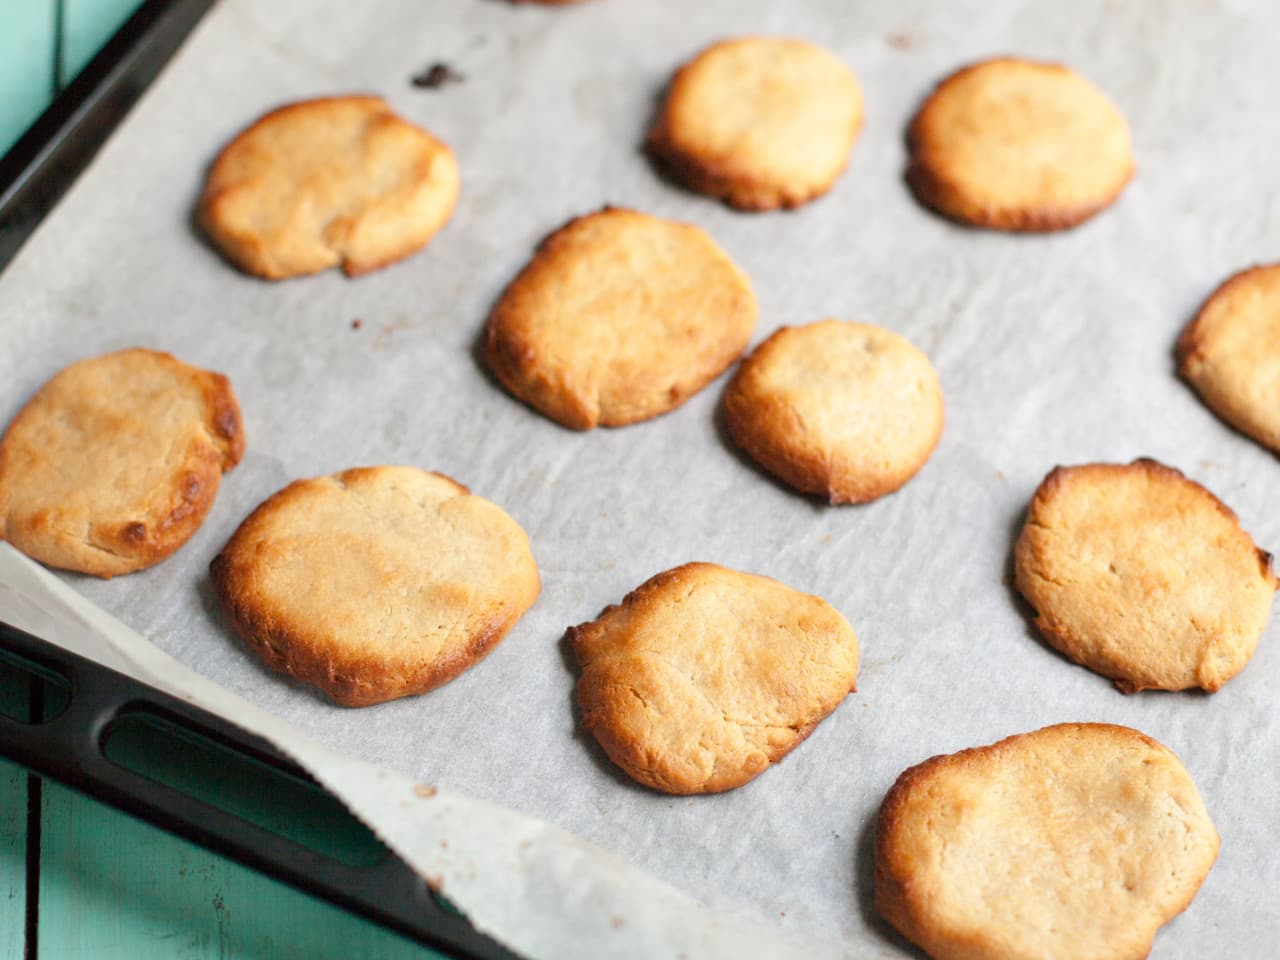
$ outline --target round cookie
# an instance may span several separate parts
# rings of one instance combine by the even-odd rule
[[[701,228],[608,206],[600,212],[574,219],[544,240],[531,261],[505,291],[489,317],[485,348],[486,363],[511,394],[568,428],[584,430],[598,426],[619,426],[649,419],[674,409],[724,371],[747,346],[758,312],[749,279]]]
[[[1216,859],[1220,841],[1190,775],[1172,751],[1134,729],[1102,724],[1061,724],[946,756],[937,756],[903,772],[886,797],[878,815],[874,898],[880,915],[935,960],[1038,960],[1049,957],[1100,960],[1139,960],[1146,957],[1158,928],[1188,907]]]
[[[908,136],[911,159],[906,178],[921,202],[948,217],[975,226],[1011,231],[1049,232],[1075,226],[1112,204],[1131,178],[1134,168],[1128,125],[1115,106],[1091,83],[1064,66],[1010,58],[992,59],[960,70],[941,82],[913,119]]]
[[[704,50],[676,73],[648,139],[649,150],[665,170],[690,189],[717,197],[742,210],[760,211],[795,207],[826,193],[845,168],[863,121],[863,98],[856,76],[842,61],[820,46],[793,39],[751,37],[720,42]]]
[[[423,247],[450,219],[459,191],[458,165],[448,146],[397,116],[382,99],[366,95],[301,101],[270,112],[237,136],[222,152],[210,170],[197,212],[201,225],[228,259],[245,271],[269,279],[282,279],[339,266],[352,277],[387,265]]]
[[[237,401],[226,377],[187,365],[166,353],[142,349],[129,349],[73,363],[49,380],[14,418],[0,442],[0,515],[3,519],[3,538],[27,555],[47,565],[108,578],[150,567],[173,553],[195,533],[213,505],[222,474],[237,465],[244,451],[244,432]]]
[[[1015,549],[1016,587],[1035,610],[1035,625],[1048,643],[1070,659],[1112,679],[1121,691],[1202,689],[1214,692],[1248,663],[1265,625],[1277,585],[1268,554],[1258,549],[1240,526],[1235,514],[1204,488],[1173,469],[1145,458],[1128,465],[1098,464],[1054,469],[1037,489]]]
[[[827,497],[831,503],[865,503],[899,488],[918,472],[935,448],[943,427],[943,401],[940,383],[927,357],[899,335],[871,325],[829,319],[797,328],[783,327],[761,344],[739,367],[723,396],[727,424],[734,441],[770,472],[798,490]]]
[[[855,687],[859,645],[845,617],[819,597],[803,594],[773,579],[741,573],[708,563],[690,563],[655,576],[592,621],[569,630],[568,636],[582,671],[577,687],[584,728],[592,732],[610,758],[637,782],[670,794],[722,793],[748,782],[799,744]]]
[[[430,690],[456,677],[490,652],[538,597],[541,582],[526,534],[500,507],[440,474],[405,466],[351,469],[335,475],[296,481],[266,500],[244,522],[210,566],[211,577],[226,613],[237,631],[271,668],[318,687],[343,706],[364,706]]]
[[[1176,347],[1179,374],[1195,389],[1207,406],[1227,423],[1280,454],[1280,264],[1253,267],[1230,278],[1216,290],[1182,334]]]

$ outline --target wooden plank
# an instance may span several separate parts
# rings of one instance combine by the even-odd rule
[[[55,0],[23,0],[17,3],[6,3],[0,15],[0,153],[4,153],[49,103],[54,92]]]
[[[63,0],[62,65],[62,86],[71,81],[87,64],[95,54],[141,4],[142,0]]]
[[[209,960],[232,957],[311,960],[361,958],[372,960],[443,960],[440,955],[135,820],[46,781],[43,797],[40,892],[39,957],[48,960],[173,960]]]
[[[21,767],[0,760],[0,960],[20,960],[24,957],[26,905],[27,810],[27,774]],[[29,681],[26,675],[0,662],[0,711],[13,718],[26,717]]]
[[[0,761],[0,960],[20,960],[24,956],[26,904],[27,776],[25,770],[6,761]]]

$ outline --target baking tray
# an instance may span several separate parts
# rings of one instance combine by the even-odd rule
[[[2,277],[11,404],[76,356],[124,346],[199,342],[203,366],[229,371],[254,422],[249,453],[195,543],[156,572],[109,584],[45,573],[4,549],[16,585],[72,602],[89,628],[92,602],[141,633],[79,645],[72,625],[4,615],[27,630],[97,659],[271,737],[488,930],[531,956],[632,956],[761,956],[770,933],[826,935],[828,956],[896,954],[871,903],[874,813],[899,772],[924,758],[1058,722],[1089,720],[1133,725],[1170,745],[1194,773],[1223,836],[1222,855],[1191,910],[1163,935],[1162,956],[1216,956],[1273,956],[1280,911],[1249,892],[1279,887],[1273,757],[1280,749],[1274,706],[1280,646],[1265,641],[1244,673],[1216,695],[1122,695],[1038,642],[1002,577],[1028,498],[1053,464],[1154,457],[1186,471],[1228,502],[1264,548],[1280,543],[1274,457],[1224,428],[1174,376],[1171,353],[1178,331],[1221,277],[1274,251],[1280,208],[1270,202],[1267,146],[1280,143],[1280,115],[1268,107],[1280,7],[1180,0],[1171,16],[1134,3],[1035,4],[1029,0],[906,0],[901,4],[712,0],[673,19],[661,4],[584,3],[569,16],[473,0],[380,0],[367,4],[223,0]],[[766,335],[777,325],[836,315],[889,325],[928,352],[947,391],[947,431],[922,475],[893,497],[846,511],[817,506],[761,479],[717,432],[718,389],[705,390],[669,417],[622,431],[570,434],[513,401],[468,361],[487,309],[546,229],[608,201],[703,225],[753,277]],[[444,469],[509,509],[531,535],[546,575],[543,598],[485,664],[425,698],[407,698],[354,717],[261,669],[212,611],[206,562],[259,499],[291,480],[363,462],[403,462]],[[608,766],[572,717],[573,668],[559,637],[656,571],[696,558],[772,576],[822,596],[849,616],[865,649],[857,694],[780,767],[736,792],[686,801],[637,790]],[[452,144],[462,161],[468,201],[428,255],[352,283],[333,272],[284,289],[231,273],[190,231],[190,206],[212,149],[264,105],[335,89],[377,89]],[[904,125],[934,82],[960,63],[1010,50],[1071,63],[1113,95],[1132,123],[1140,172],[1117,206],[1078,229],[1039,238],[964,230],[922,212],[901,183]],[[858,71],[868,93],[868,123],[846,175],[823,201],[786,214],[748,217],[665,185],[635,152],[672,65],[713,39],[752,28],[824,38]],[[436,95],[406,89],[408,72],[443,57],[470,78]],[[524,853],[518,816],[534,834],[571,829],[575,847]],[[615,855],[610,875],[587,880],[587,843]],[[470,829],[496,800],[504,828]],[[707,911],[677,913],[675,893],[701,897]],[[366,21],[387,27],[367,33],[357,57],[351,42]],[[556,130],[555,149],[529,149],[543,130]],[[459,15],[431,31],[424,9]],[[623,35],[612,56],[576,60]],[[666,881],[663,899],[635,891]]]
[[[106,749],[111,736],[128,719],[147,717],[168,735],[191,738],[208,750],[232,755],[255,768],[254,780],[266,777],[324,792],[315,780],[262,739],[144,684],[0,621],[0,662],[32,678],[31,723],[0,715],[0,754],[28,769],[180,837],[397,932],[448,956],[480,960],[510,960],[516,955],[479,932],[384,846],[374,863],[352,864],[322,853],[112,760]],[[0,272],[79,175],[215,0],[147,0],[0,161]],[[50,708],[50,691],[61,691],[66,702]],[[366,829],[347,814],[353,829]]]

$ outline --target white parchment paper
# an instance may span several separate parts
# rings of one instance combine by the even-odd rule
[[[0,413],[7,419],[54,371],[81,357],[136,344],[160,348],[230,376],[245,412],[249,450],[194,540],[156,569],[110,581],[41,573],[7,551],[0,555],[0,615],[35,623],[265,732],[303,761],[486,929],[533,956],[749,956],[796,951],[863,956],[902,955],[870,907],[870,828],[881,797],[902,769],[925,758],[1064,720],[1131,724],[1170,745],[1194,774],[1223,838],[1221,857],[1191,909],[1158,937],[1158,957],[1270,957],[1280,936],[1280,725],[1275,704],[1280,668],[1274,624],[1243,673],[1216,695],[1122,694],[1037,641],[1007,585],[1010,547],[1032,490],[1054,464],[1152,456],[1183,470],[1225,499],[1263,548],[1280,548],[1276,458],[1219,424],[1173,376],[1172,342],[1206,294],[1236,268],[1280,257],[1278,5],[1205,0],[1044,3],[986,0],[857,4],[844,0],[599,0],[561,10],[517,7],[493,0],[294,1],[222,0],[94,164],[0,279]],[[787,492],[733,452],[716,421],[720,382],[667,417],[619,430],[572,434],[510,400],[475,363],[474,348],[490,305],[549,229],[607,202],[702,224],[751,275],[761,304],[757,341],[779,326],[839,315],[900,331],[931,355],[947,393],[947,428],[932,461],[902,492],[865,507],[831,508]],[[445,472],[502,505],[528,530],[544,579],[544,595],[491,657],[446,687],[423,696],[352,712],[262,669],[218,617],[206,564],[256,503],[294,478],[377,463],[410,463]],[[766,574],[827,598],[851,620],[863,646],[859,690],[782,764],[729,795],[676,800],[630,785],[576,729],[563,633],[659,570],[696,558]],[[265,110],[293,98],[372,90],[456,148],[464,181],[456,217],[423,254],[354,282],[334,273],[272,285],[234,272],[193,231],[189,217],[206,165],[229,136]],[[1107,90],[1131,121],[1140,171],[1116,207],[1071,233],[1028,238],[961,229],[919,209],[902,184],[904,126],[932,83],[961,64],[1000,52],[1066,61]],[[798,35],[830,46],[859,72],[869,115],[849,170],[826,199],[787,214],[741,215],[661,181],[638,150],[657,97],[672,69],[711,40],[748,32]],[[151,642],[82,612],[58,629],[66,584]],[[436,92],[411,89],[409,76],[442,59],[467,77]],[[439,785],[446,804],[411,800],[412,781]]]

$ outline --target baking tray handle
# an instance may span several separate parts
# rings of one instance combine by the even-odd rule
[[[50,710],[28,722],[0,714],[0,753],[32,771],[333,904],[374,921],[449,956],[479,960],[517,960],[516,956],[472,927],[461,914],[435,898],[423,880],[390,851],[371,866],[355,865],[327,856],[189,794],[120,765],[109,757],[105,746],[115,723],[141,714],[155,718],[286,778],[320,787],[313,778],[260,737],[243,730],[210,713],[0,621],[0,651],[10,663],[69,689],[69,701],[62,710]]]

